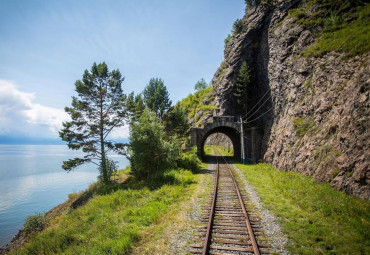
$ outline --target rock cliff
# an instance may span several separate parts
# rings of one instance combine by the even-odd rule
[[[369,82],[369,51],[351,55],[341,50],[341,45],[337,45],[338,49],[318,54],[305,54],[315,43],[324,30],[323,23],[313,21],[308,25],[303,22],[299,11],[305,10],[305,15],[314,17],[326,9],[320,9],[320,1],[276,1],[272,4],[263,3],[258,6],[249,8],[241,21],[242,29],[230,38],[225,47],[225,58],[216,72],[212,81],[214,88],[214,98],[212,104],[218,108],[213,114],[244,116],[249,126],[263,125],[262,160],[282,170],[299,172],[313,177],[321,182],[328,182],[338,189],[365,199],[370,199],[370,136],[369,131],[370,117]],[[250,108],[255,107],[249,112],[243,112],[234,97],[236,81],[241,64],[246,61],[251,70],[251,79],[249,97]],[[354,8],[347,11],[355,14]],[[347,41],[352,39],[349,33]],[[352,22],[349,17],[346,22]]]

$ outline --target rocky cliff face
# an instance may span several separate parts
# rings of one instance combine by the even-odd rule
[[[250,125],[263,125],[264,135],[261,154],[262,160],[280,169],[299,172],[313,177],[322,182],[328,182],[333,186],[350,194],[369,199],[370,195],[370,136],[369,132],[370,122],[370,108],[369,91],[370,85],[369,54],[365,53],[354,57],[344,58],[344,53],[330,52],[319,57],[310,57],[302,56],[302,51],[314,43],[316,34],[322,28],[318,27],[308,29],[298,22],[298,18],[288,14],[289,10],[303,5],[304,1],[278,1],[274,4],[254,7],[247,11],[242,21],[244,27],[243,31],[234,35],[227,44],[225,50],[225,59],[215,74],[213,81],[215,98],[213,102],[219,109],[213,114],[226,115],[245,115],[237,104],[234,95],[236,78],[241,65],[245,60],[251,69],[250,101],[252,106],[257,106],[244,117]]]

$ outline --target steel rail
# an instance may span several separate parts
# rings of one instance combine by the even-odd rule
[[[208,222],[206,236],[202,252],[202,255],[207,255],[209,252],[211,239],[212,237],[212,231],[214,215],[216,202],[217,195],[218,189],[219,169],[219,164],[218,159],[216,156],[217,161],[216,174],[214,186],[214,194],[209,217],[209,221]]]
[[[260,255],[260,253],[258,245],[250,222],[248,214],[244,205],[244,202],[239,189],[237,183],[230,167],[226,160],[222,154],[220,154],[223,159],[225,162],[228,168],[232,178],[238,197],[240,204],[242,208],[243,213],[245,217],[245,222],[247,226],[249,236],[252,246],[255,255]]]

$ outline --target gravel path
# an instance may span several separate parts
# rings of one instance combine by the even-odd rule
[[[181,212],[187,215],[183,217],[186,218],[185,227],[176,232],[172,234],[169,241],[170,253],[173,254],[188,254],[189,245],[196,231],[196,227],[199,221],[202,216],[202,206],[209,201],[209,195],[212,190],[213,178],[213,172],[215,169],[215,164],[209,163],[206,169],[203,169],[203,175],[198,185],[199,188],[197,190],[189,203],[190,203],[190,210]]]
[[[244,175],[235,165],[232,165],[240,177],[243,182],[245,190],[251,202],[256,206],[256,210],[259,212],[261,219],[261,224],[264,231],[269,238],[273,250],[283,255],[287,255],[290,253],[284,248],[288,242],[288,240],[285,234],[283,234],[280,228],[274,215],[273,215],[266,209],[264,209],[264,204],[260,200],[259,196],[252,185],[249,184]]]

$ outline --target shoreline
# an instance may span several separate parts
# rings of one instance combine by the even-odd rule
[[[24,227],[23,227],[18,230],[18,232],[12,238],[8,243],[1,247],[0,248],[0,255],[7,254],[12,251],[16,249],[25,245],[31,236],[27,236],[24,232]],[[67,198],[64,202],[55,206],[45,213],[45,217],[51,216],[60,212],[64,209],[69,208],[78,198],[73,199]],[[82,192],[83,194],[86,190]]]

